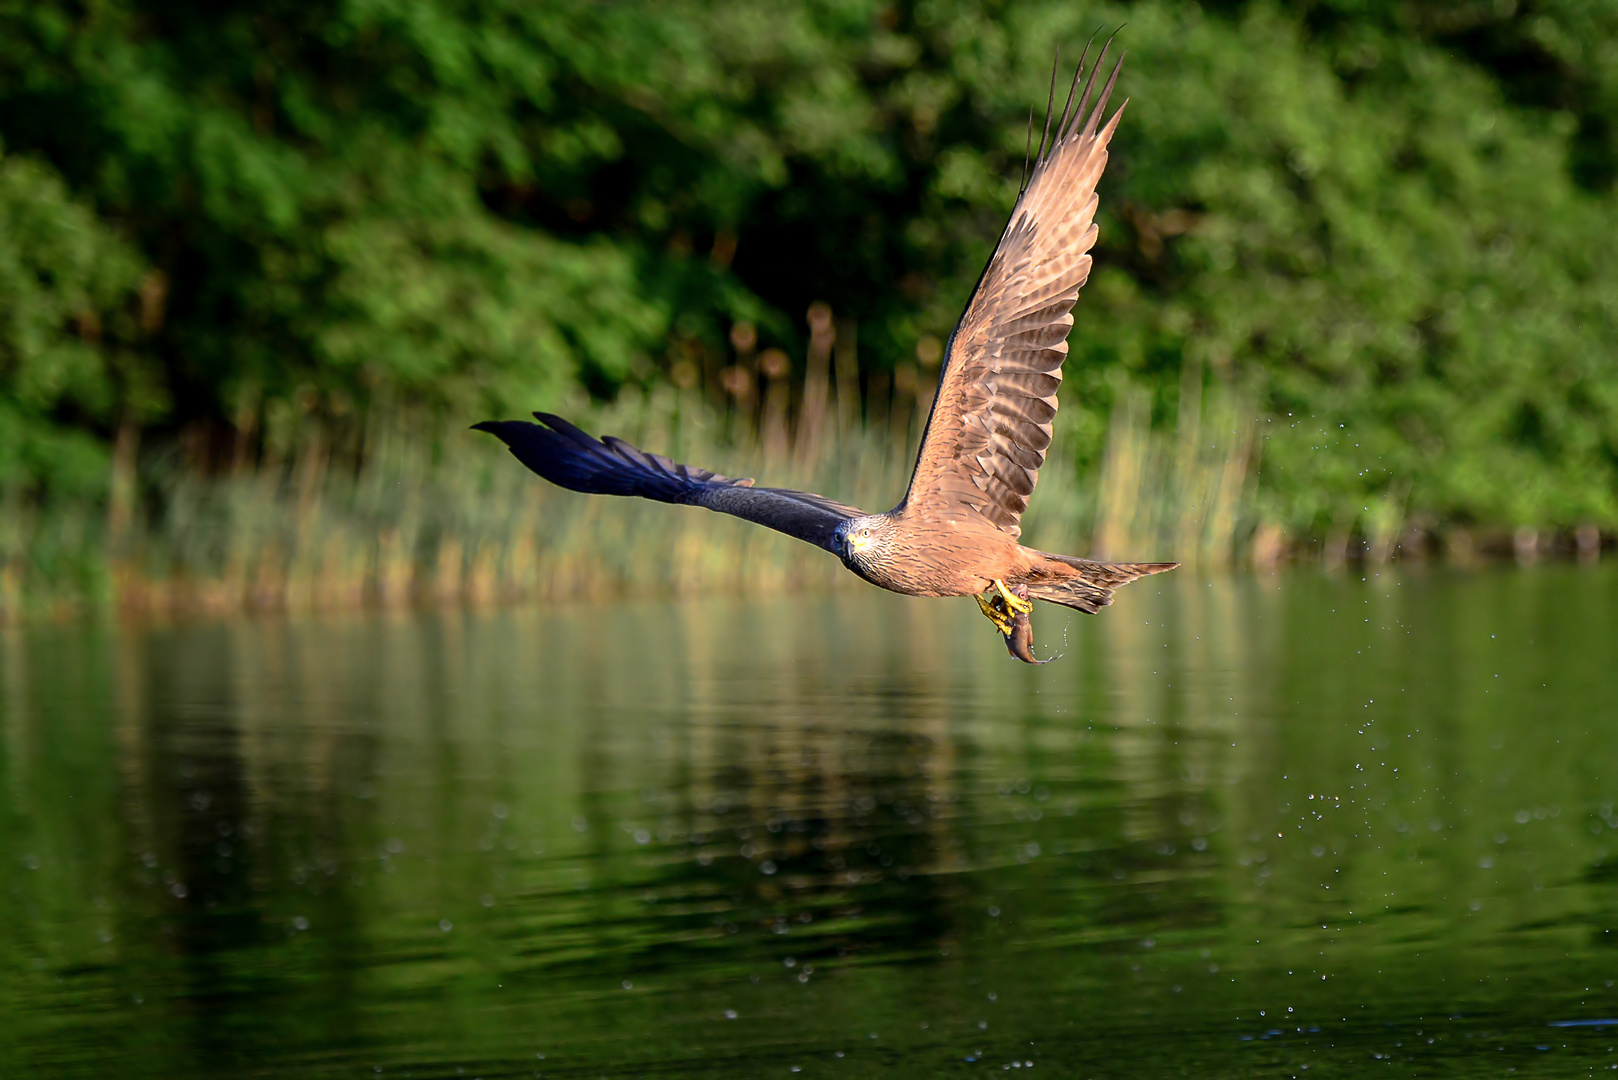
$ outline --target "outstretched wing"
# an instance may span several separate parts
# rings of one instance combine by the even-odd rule
[[[610,435],[599,441],[558,416],[535,412],[540,425],[523,421],[492,421],[476,424],[473,428],[499,437],[523,464],[552,483],[578,492],[641,497],[668,503],[695,505],[748,520],[832,551],[832,532],[840,522],[864,512],[811,493],[787,489],[755,488],[751,479],[733,479],[640,450]]]
[[[1049,445],[1074,305],[1091,267],[1089,251],[1095,241],[1096,186],[1108,159],[1107,148],[1124,106],[1098,129],[1122,64],[1115,65],[1093,109],[1088,108],[1097,74],[1108,50],[1104,47],[1086,82],[1078,108],[1070,113],[1072,92],[1047,150],[1043,138],[1038,160],[1018,200],[996,250],[949,342],[938,390],[903,507],[908,515],[997,528],[1015,537]]]

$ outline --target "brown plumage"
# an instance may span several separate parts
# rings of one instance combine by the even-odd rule
[[[552,482],[580,492],[627,495],[695,505],[744,518],[833,551],[853,572],[881,587],[916,597],[973,596],[1002,633],[1013,656],[1034,663],[1028,597],[1094,613],[1111,602],[1113,590],[1138,577],[1175,568],[1176,563],[1105,563],[1042,552],[1019,545],[1020,524],[1049,446],[1074,304],[1090,270],[1098,186],[1123,106],[1102,123],[1121,60],[1089,107],[1105,46],[1074,109],[1072,90],[1051,138],[1050,125],[1000,242],[948,344],[938,389],[908,489],[894,509],[874,516],[810,493],[758,487],[650,454],[611,437],[597,441],[559,417],[535,413],[544,426],[514,421],[475,425],[501,438],[524,464]]]

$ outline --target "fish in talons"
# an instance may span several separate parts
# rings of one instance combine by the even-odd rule
[[[1034,640],[1031,619],[1032,605],[1027,603],[1027,586],[1018,585],[1010,587],[1009,591],[1025,604],[1014,610],[1004,596],[996,595],[988,603],[998,617],[993,620],[1004,635],[1009,654],[1025,663],[1037,665],[1048,663],[1051,658],[1044,660],[1035,659],[1032,649]]]

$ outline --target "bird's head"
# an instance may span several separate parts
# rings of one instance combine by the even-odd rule
[[[858,572],[861,567],[870,564],[886,546],[886,530],[882,515],[867,515],[842,521],[835,529],[833,535],[833,550],[847,567]]]

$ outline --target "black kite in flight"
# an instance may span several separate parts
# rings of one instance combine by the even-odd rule
[[[1074,110],[1072,90],[1052,139],[1047,132],[997,248],[946,348],[937,392],[908,489],[894,510],[873,515],[805,491],[753,487],[751,479],[733,479],[646,452],[610,436],[598,441],[559,417],[536,412],[540,424],[506,420],[475,425],[503,440],[518,459],[540,476],[570,490],[696,505],[749,520],[827,549],[863,579],[894,592],[923,597],[974,596],[1016,657],[1033,664],[1030,597],[1093,613],[1110,603],[1114,589],[1136,578],[1172,569],[1177,563],[1108,563],[1043,552],[1019,545],[1020,523],[1049,445],[1074,305],[1091,267],[1098,185],[1123,107],[1101,123],[1122,62],[1114,67],[1092,110],[1088,108],[1105,47]]]

